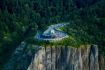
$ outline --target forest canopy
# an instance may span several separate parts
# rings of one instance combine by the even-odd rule
[[[42,31],[46,29],[48,25],[54,24],[62,22],[70,22],[70,26],[69,24],[65,29],[65,31],[69,34],[75,33],[75,36],[79,39],[77,40],[82,42],[82,43],[86,42],[94,44],[98,44],[102,50],[101,50],[103,54],[105,49],[103,46],[105,45],[105,7],[105,1],[103,0],[66,0],[0,0],[0,64],[1,68],[3,64],[7,61],[6,57],[8,57],[9,58],[14,49],[23,41],[27,38],[29,37],[33,37],[38,29],[42,30]],[[73,32],[71,29],[71,28],[74,30]]]

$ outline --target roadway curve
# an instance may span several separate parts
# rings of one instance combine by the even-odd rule
[[[47,30],[51,29],[51,28],[55,30],[56,34],[60,35],[58,36],[60,37],[52,38],[47,38],[41,37],[41,35],[38,31],[37,34],[35,35],[35,39],[39,40],[48,41],[55,41],[62,40],[64,38],[68,37],[67,33],[66,33],[62,31],[57,30],[57,28],[64,27],[62,26],[66,25],[70,23],[61,23],[57,24],[48,26],[48,29]]]

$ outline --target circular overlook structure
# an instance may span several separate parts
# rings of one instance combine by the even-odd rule
[[[41,35],[38,31],[36,35],[35,34],[35,39],[45,41],[56,41],[61,40],[67,37],[68,37],[67,33],[66,33],[62,31],[57,30],[57,28],[62,27],[65,25],[69,24],[67,23],[63,24],[65,23],[60,23],[62,24],[57,24],[49,26],[47,30],[45,30]]]

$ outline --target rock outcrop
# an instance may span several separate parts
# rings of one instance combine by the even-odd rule
[[[38,50],[35,54],[35,56],[34,56],[30,65],[27,70],[100,70],[99,68],[98,53],[98,47],[95,45],[86,45],[88,46],[78,48],[74,48],[69,46],[58,46],[54,47],[56,46],[48,47],[43,47],[39,49]],[[100,69],[103,70],[105,69]]]
[[[2,70],[105,70],[105,64],[103,56],[100,56],[100,54],[98,54],[98,47],[96,45],[92,45],[82,46],[78,48],[76,48],[69,46],[45,46],[47,47],[32,45],[33,44],[29,44],[22,42],[12,55],[9,61],[7,62]]]

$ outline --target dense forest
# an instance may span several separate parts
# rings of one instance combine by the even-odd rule
[[[11,55],[11,54],[18,45],[27,38],[32,37],[34,37],[35,34],[37,29],[44,30],[46,29],[48,25],[54,24],[62,22],[70,22],[70,25],[65,28],[65,31],[69,34],[75,33],[75,35],[80,43],[84,43],[97,44],[99,45],[101,50],[100,50],[103,55],[104,53],[105,47],[105,1],[103,0],[0,0],[0,64],[1,68],[3,64],[7,61]],[[70,29],[72,28],[73,30]]]

